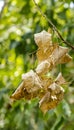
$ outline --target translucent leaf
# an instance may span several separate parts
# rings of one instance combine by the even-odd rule
[[[47,71],[48,73],[48,71],[50,67],[50,63],[46,60],[42,62],[37,66],[36,71],[36,73],[39,75],[45,74]]]
[[[47,92],[41,100],[40,100],[39,105],[40,109],[44,112],[42,113],[46,113],[49,109],[49,105],[50,97],[50,92]]]
[[[37,54],[38,62],[39,62],[37,67],[36,67],[35,71],[31,70],[28,72],[22,75],[22,82],[16,90],[12,95],[11,98],[14,99],[19,99],[24,98],[28,100],[32,99],[36,97],[38,97],[40,99],[39,106],[41,110],[45,113],[49,110],[55,108],[58,104],[63,99],[64,91],[64,89],[59,85],[65,84],[66,82],[64,78],[60,72],[59,74],[55,80],[50,77],[46,77],[47,72],[53,69],[56,65],[60,63],[64,63],[69,62],[72,58],[67,54],[68,50],[68,48],[60,46],[56,44],[52,44],[51,35],[51,34],[43,30],[43,31],[34,35],[34,37],[35,41],[39,48],[38,49]]]
[[[60,86],[54,82],[54,83],[49,86],[48,88],[49,92],[50,90],[53,95],[55,94],[58,94],[65,91],[64,90],[61,86]]]
[[[35,34],[34,33],[34,37],[35,41],[39,48],[43,48],[45,52],[48,48],[48,47],[52,45],[51,36],[51,34],[50,34],[44,30],[42,32]]]
[[[49,56],[50,56],[57,45],[58,44],[54,44],[56,45],[50,46],[47,48],[47,52],[46,50],[45,52],[43,48],[39,48],[37,52],[37,57],[39,62],[41,62],[49,58]],[[46,48],[46,47],[45,46],[45,48]]]
[[[27,73],[22,75],[22,79],[24,80],[24,86],[28,93],[34,93],[39,91],[42,87],[40,79],[38,75],[32,70],[31,70]]]
[[[64,78],[60,72],[55,80],[56,83],[60,85],[63,84],[67,83],[66,82]]]
[[[69,55],[67,54],[63,56],[59,61],[59,63],[66,63],[71,61],[72,59],[73,58]]]
[[[24,88],[24,82],[22,82],[16,90],[10,97],[10,98],[18,100],[24,97],[24,90],[23,92]]]
[[[38,93],[41,88],[42,88],[40,79],[39,78],[37,74],[32,70],[31,71],[27,73],[22,75],[23,82],[22,82],[16,90],[11,97],[12,98],[16,99],[25,98],[29,99],[30,97],[30,99],[37,96]]]
[[[15,100],[19,100],[23,98],[27,99],[28,100],[32,99],[32,98],[36,97],[36,94],[28,93],[24,86],[24,82],[22,82],[16,90],[10,97],[11,99]]]
[[[56,47],[49,58],[49,63],[51,61],[53,65],[58,64],[59,63],[59,59],[60,61],[62,57],[68,52],[68,48],[59,46],[57,47]]]
[[[41,76],[42,85],[45,90],[48,90],[48,87],[53,83],[53,79],[45,76],[43,76],[42,78]]]
[[[46,93],[40,101],[39,104],[40,109],[44,112],[42,113],[45,113],[49,110],[55,108],[58,104],[63,98],[64,93],[63,88],[62,88],[56,84],[54,83],[49,86],[49,91],[47,92]]]

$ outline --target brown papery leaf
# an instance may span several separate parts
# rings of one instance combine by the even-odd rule
[[[50,96],[50,92],[47,92],[40,101],[39,104],[40,109],[41,109],[44,114],[49,110],[49,106]]]
[[[43,48],[39,48],[37,52],[37,58],[39,62],[39,63],[45,60],[47,60],[52,53],[55,48],[57,47],[57,43],[53,45],[48,47],[46,52],[45,50],[44,52],[44,49]],[[46,47],[45,46],[45,48],[46,48]]]
[[[24,97],[24,82],[22,82],[18,87],[14,93],[10,96],[10,98],[18,100]]]
[[[53,83],[53,79],[45,76],[43,77],[41,77],[42,85],[46,92],[48,90],[48,86],[49,86]]]
[[[42,84],[40,79],[38,75],[32,70],[31,70],[27,73],[22,75],[22,79],[24,80],[24,84],[25,88],[26,89],[28,93],[37,93],[41,88],[42,90]]]
[[[55,47],[55,48],[52,53],[47,60],[43,61],[37,66],[36,71],[38,75],[40,75],[44,74],[54,67],[57,63],[58,64],[59,61],[62,57],[63,56],[67,53],[65,52],[68,52],[68,48],[59,46]]]
[[[37,74],[32,70],[31,71],[27,73],[22,75],[22,77],[23,81],[12,95],[11,98],[15,99],[19,99],[18,100],[22,98],[30,99],[36,97],[40,89],[42,89],[41,81],[40,80]]]
[[[72,58],[70,55],[66,54],[59,60],[59,65],[61,62],[61,64],[69,62],[73,59]]]
[[[26,100],[31,100],[33,98],[37,96],[35,94],[31,94],[26,91],[24,84],[24,82],[22,82],[16,90],[10,97],[12,99],[15,101],[15,100],[19,100],[23,98],[28,99]]]
[[[34,38],[36,43],[38,47],[37,56],[38,61],[38,65],[35,70],[36,71],[31,70],[28,72],[22,75],[22,82],[18,87],[14,93],[12,94],[11,99],[18,100],[22,98],[24,98],[28,100],[32,100],[30,99],[37,97],[40,99],[39,104],[40,109],[45,113],[49,110],[55,108],[63,98],[64,94],[64,89],[59,85],[65,84],[66,82],[64,78],[60,72],[59,74],[55,80],[53,78],[49,77],[47,77],[48,72],[53,69],[56,65],[61,63],[65,63],[69,62],[72,58],[67,54],[69,49],[66,47],[59,46],[57,43],[55,44],[52,43],[51,34],[52,33],[49,33],[44,30],[43,31],[34,35]]]
[[[52,95],[58,94],[65,91],[64,90],[60,85],[59,85],[54,82],[55,83],[53,83],[48,87],[48,91],[50,91]]]
[[[42,32],[35,34],[34,35],[34,39],[39,48],[43,48],[44,52],[45,51],[50,47],[48,46],[52,46],[51,35],[52,34],[50,34],[44,30]]]
[[[49,69],[51,65],[47,60],[46,60],[42,62],[37,66],[36,71],[36,72],[39,76],[44,74],[49,71]]]
[[[41,78],[43,89],[40,90],[42,91],[40,91],[38,96],[40,99],[45,95],[48,90],[48,86],[49,86],[53,83],[53,79],[51,78],[49,78],[45,76],[41,77]]]
[[[60,85],[65,84],[66,84],[66,82],[63,76],[62,77],[62,73],[59,73],[56,79],[55,80],[56,83]]]
[[[49,62],[52,61],[52,63],[54,66],[56,66],[54,65],[59,63],[59,59],[60,61],[62,57],[67,53],[69,49],[65,47],[59,46],[57,47],[56,47],[49,58]]]
[[[59,86],[56,84],[54,83],[49,86],[49,91],[47,92],[46,93],[40,101],[39,104],[40,109],[41,109],[44,114],[49,110],[55,108],[58,104],[63,98],[64,93],[63,89]]]

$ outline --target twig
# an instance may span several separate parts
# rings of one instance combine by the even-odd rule
[[[35,54],[39,49],[32,52],[28,54],[30,55]]]
[[[35,0],[33,0],[33,1],[40,13],[48,22],[52,27],[54,31],[55,30],[59,37],[63,42],[64,43],[70,47],[70,48],[74,50],[74,46],[70,45],[72,44],[65,40],[64,39],[61,35],[57,28],[56,27],[52,22],[50,19],[49,21],[49,19],[42,11],[38,5]]]

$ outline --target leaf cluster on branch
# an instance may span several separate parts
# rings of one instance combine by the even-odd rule
[[[59,73],[56,79],[54,79],[50,77],[47,76],[47,73],[54,68],[57,64],[61,64],[69,62],[72,58],[70,57],[68,53],[69,49],[66,47],[59,46],[58,44],[52,42],[51,34],[43,30],[42,32],[35,34],[34,33],[34,38],[36,43],[38,47],[37,56],[38,61],[38,65],[35,70],[36,71],[31,70],[25,74],[22,74],[22,82],[16,90],[12,95],[11,98],[17,100],[21,99],[22,98],[26,98],[24,99],[30,100],[37,97],[39,98],[39,106],[41,110],[45,113],[49,110],[55,108],[58,104],[63,99],[64,93],[64,88],[63,90],[62,85],[66,83],[65,79],[64,78],[61,73]]]

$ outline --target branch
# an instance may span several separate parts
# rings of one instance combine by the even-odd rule
[[[56,27],[52,22],[50,19],[49,21],[49,19],[42,11],[38,5],[35,1],[36,0],[33,0],[33,1],[40,13],[48,22],[52,27],[53,31],[54,29],[55,31],[58,35],[59,37],[63,42],[64,43],[72,49],[74,50],[74,46],[70,45],[72,44],[67,41],[65,40],[64,39],[61,35],[57,28]]]

